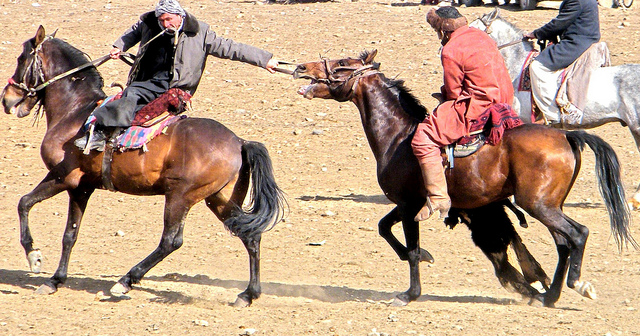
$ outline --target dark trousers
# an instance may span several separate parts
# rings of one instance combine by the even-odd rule
[[[93,113],[96,118],[96,124],[108,127],[129,127],[137,112],[150,102],[157,98],[169,89],[169,81],[168,76],[161,76],[145,81],[133,82],[123,91],[122,98],[108,103],[103,106],[96,109]]]

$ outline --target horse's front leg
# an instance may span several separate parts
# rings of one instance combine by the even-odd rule
[[[405,261],[409,260],[409,251],[393,234],[391,230],[395,224],[401,221],[401,216],[398,207],[396,207],[381,219],[378,224],[379,235],[384,238],[396,253],[401,260]],[[420,261],[426,261],[430,263],[434,262],[433,256],[426,250],[420,248]]]
[[[142,261],[136,265],[110,289],[110,293],[114,296],[123,296],[131,290],[133,284],[137,284],[148,271],[171,253],[181,247],[183,243],[183,237],[184,221],[193,203],[188,201],[186,195],[177,193],[175,195],[166,197],[164,217],[164,227],[161,239],[158,247]]]
[[[260,276],[260,250],[261,234],[259,233],[249,237],[240,237],[248,252],[250,264],[250,280],[248,286],[245,291],[239,294],[233,306],[236,307],[246,307],[251,305],[254,299],[258,299],[261,293]]]
[[[410,286],[407,291],[398,295],[392,303],[395,306],[403,306],[417,299],[421,294],[421,288],[419,268],[419,264],[421,260],[421,251],[419,247],[419,223],[411,219],[405,219],[403,222],[403,231],[405,236],[408,255],[408,260],[410,271]]]
[[[62,242],[62,253],[58,268],[52,277],[48,280],[36,290],[36,294],[51,294],[56,292],[58,287],[66,281],[68,267],[71,251],[77,240],[80,224],[89,199],[95,189],[93,188],[77,188],[68,192],[69,196],[69,205],[67,222]]]
[[[20,226],[20,240],[28,260],[31,272],[38,273],[41,271],[42,263],[42,255],[39,249],[33,247],[33,239],[29,229],[28,220],[28,216],[30,211],[35,204],[52,197],[69,188],[68,186],[61,182],[49,172],[46,177],[29,193],[21,197],[18,206],[18,211]]]

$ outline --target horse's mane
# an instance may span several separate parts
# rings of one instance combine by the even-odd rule
[[[427,110],[408,88],[405,85],[404,80],[393,80],[385,78],[385,83],[390,89],[395,90],[399,98],[400,103],[404,111],[412,117],[416,119],[420,122],[424,120],[427,114]]]
[[[60,48],[61,53],[66,56],[66,62],[73,68],[91,62],[88,56],[83,52],[64,41],[58,38],[54,38],[49,41]],[[79,71],[85,76],[82,82],[82,85],[96,89],[101,89],[104,85],[103,79],[95,67],[89,67]],[[61,72],[66,71],[71,69],[61,69]]]
[[[405,112],[420,122],[424,120],[427,114],[427,110],[405,85],[403,80],[392,80],[382,76],[385,84],[390,89],[395,92],[398,96],[401,106]],[[359,58],[364,61],[371,55],[372,51],[365,50],[360,53]]]

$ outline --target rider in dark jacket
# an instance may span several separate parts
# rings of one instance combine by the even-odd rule
[[[93,114],[96,118],[96,125],[106,127],[129,127],[137,111],[171,88],[180,88],[193,96],[200,81],[209,55],[243,62],[264,68],[273,73],[278,64],[270,52],[245,44],[240,43],[216,35],[205,22],[197,20],[194,16],[184,10],[176,0],[160,0],[154,11],[146,13],[115,42],[110,53],[112,58],[117,59],[122,52],[140,43],[135,62],[129,75],[128,86],[123,92],[122,97],[96,109]],[[91,147],[102,147],[105,136],[98,131],[90,141]],[[86,146],[86,138],[77,144]]]
[[[550,121],[558,120],[559,109],[555,102],[555,96],[559,87],[558,80],[562,70],[570,65],[592,45],[600,40],[599,12],[597,0],[564,0],[560,6],[558,15],[548,23],[533,31],[524,34],[525,38],[551,41],[552,43],[543,50],[532,63],[530,67],[532,91],[535,102],[538,107]]]

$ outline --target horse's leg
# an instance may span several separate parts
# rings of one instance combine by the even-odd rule
[[[524,277],[508,260],[508,256],[505,246],[504,250],[493,252],[487,252],[483,251],[493,265],[495,270],[495,273],[503,287],[509,290],[514,291],[532,300],[536,299],[541,301],[542,297],[539,291],[532,287]]]
[[[516,231],[511,244],[514,250],[525,279],[529,283],[540,282],[545,290],[549,290],[550,279],[537,261],[530,253],[522,241],[517,232]]]
[[[18,206],[18,210],[20,225],[20,240],[27,257],[31,271],[35,273],[39,273],[42,265],[42,255],[39,249],[33,248],[33,239],[29,229],[28,220],[28,216],[30,211],[35,204],[52,197],[69,188],[68,186],[60,182],[54,174],[49,173],[31,192],[20,198]]]
[[[515,291],[528,298],[541,300],[540,292],[533,288],[521,273],[509,262],[507,251],[508,247],[514,240],[514,238],[517,234],[503,207],[504,203],[500,202],[475,210],[467,210],[468,216],[462,216],[464,222],[470,230],[474,244],[479,247],[491,262],[494,267],[495,273],[499,281],[504,288]]]
[[[640,210],[640,184],[639,184],[634,194],[630,200],[629,201],[630,208],[633,210]],[[640,151],[640,127],[636,121],[636,126],[630,125],[629,124],[629,128],[634,138],[637,149]]]
[[[89,199],[95,189],[93,188],[78,188],[68,191],[69,197],[69,202],[68,217],[62,243],[63,247],[59,265],[54,275],[36,290],[36,294],[51,294],[56,292],[58,287],[66,281],[67,277],[67,272],[71,251],[76,242],[81,221]]]
[[[166,196],[164,215],[164,227],[161,239],[158,247],[142,261],[136,265],[112,287],[110,291],[113,296],[121,296],[127,293],[132,289],[132,285],[139,283],[143,276],[151,269],[171,253],[181,247],[183,242],[183,237],[184,221],[188,212],[193,205],[193,202],[189,201],[185,194],[174,191],[172,194]]]
[[[547,226],[553,237],[558,251],[558,262],[554,276],[550,286],[544,297],[544,305],[552,308],[559,298],[561,293],[564,279],[568,269],[570,269],[570,275],[567,279],[568,286],[586,297],[595,298],[595,291],[591,283],[579,281],[582,259],[588,235],[588,229],[567,217],[559,208],[551,213],[541,216],[535,215],[533,216]]]
[[[589,234],[588,228],[578,223],[574,220],[565,215],[566,220],[571,224],[572,231],[571,232],[571,241],[573,245],[571,250],[569,259],[570,261],[569,269],[567,277],[567,286],[587,298],[596,299],[596,294],[595,289],[590,282],[580,280],[582,262],[587,239]]]
[[[408,250],[393,234],[391,230],[393,226],[401,220],[399,208],[396,207],[381,219],[378,224],[378,229],[379,235],[383,237],[396,253],[401,260],[405,261],[409,259]],[[434,263],[434,258],[427,250],[420,248],[420,261],[426,261],[430,263]]]
[[[256,234],[250,237],[240,237],[247,250],[249,256],[250,270],[250,280],[246,290],[239,294],[234,304],[235,307],[246,307],[251,305],[254,299],[258,299],[261,293],[260,276],[260,250],[261,234]]]
[[[405,219],[403,222],[403,230],[406,241],[406,246],[408,253],[408,260],[410,271],[410,286],[407,291],[398,295],[392,303],[395,306],[403,306],[417,299],[421,294],[421,285],[420,280],[419,265],[421,257],[421,254],[419,246],[419,223],[411,219]]]

